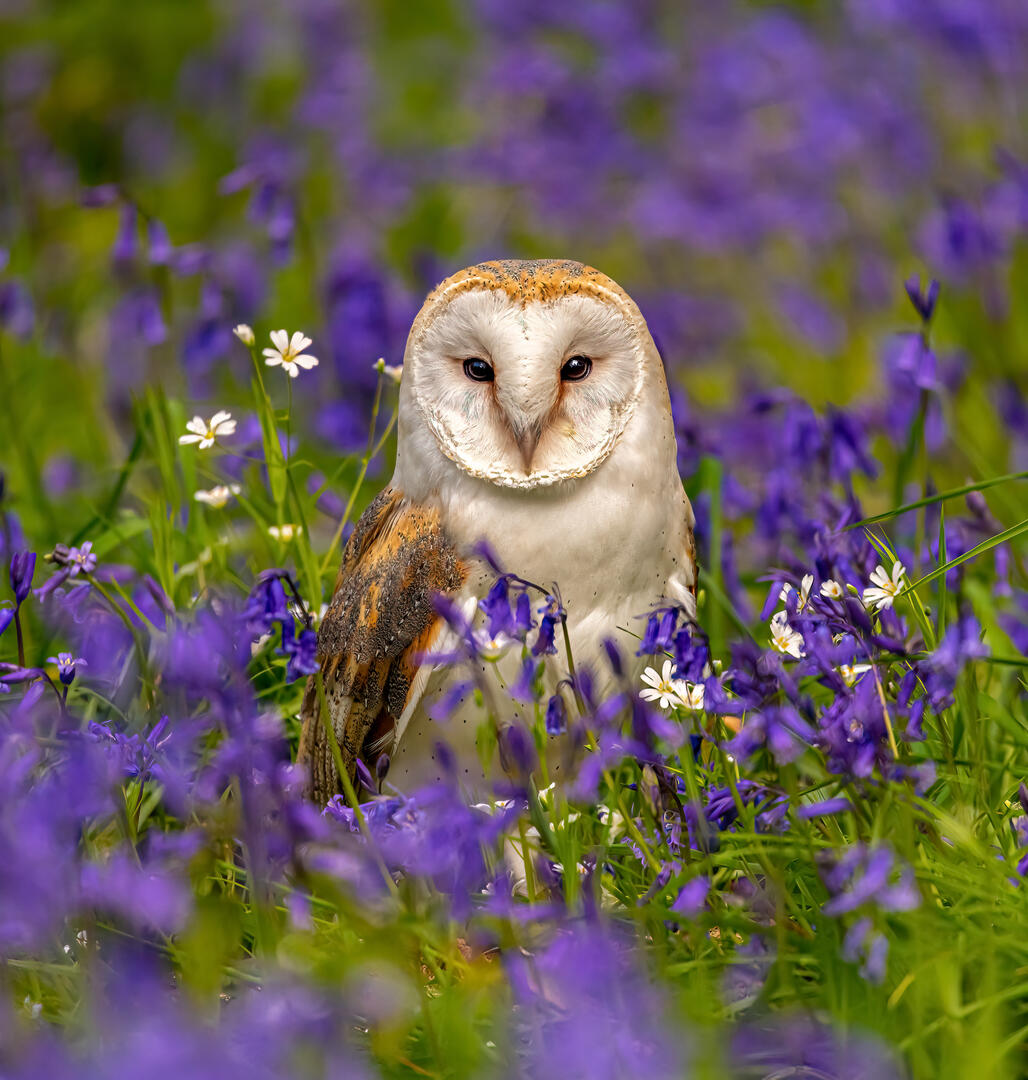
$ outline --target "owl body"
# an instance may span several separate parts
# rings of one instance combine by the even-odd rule
[[[402,524],[409,515],[432,522],[434,562],[426,563],[451,584],[445,591],[469,614],[497,576],[474,550],[484,540],[505,569],[549,589],[556,581],[565,606],[574,661],[603,675],[602,640],[612,637],[630,657],[643,626],[638,617],[659,603],[672,603],[694,614],[695,567],[691,509],[677,473],[674,431],[662,363],[637,307],[609,278],[576,262],[486,263],[452,276],[431,294],[409,334],[400,392],[397,465],[389,490],[397,507],[384,530],[417,529],[400,549],[422,541],[427,526]],[[455,757],[459,777],[471,797],[481,798],[500,768],[483,774],[474,746],[482,714],[468,694],[445,720],[432,720],[425,708],[464,672],[424,659],[446,651],[448,629],[424,607],[393,636],[418,642],[420,662],[408,650],[368,690],[347,674],[346,635],[360,639],[363,623],[353,624],[354,609],[390,589],[372,582],[360,595],[340,584],[322,632],[331,718],[346,758],[375,749],[391,753],[390,782],[407,791],[442,776],[434,745],[444,738]],[[313,762],[320,719],[309,691],[301,753],[331,786],[333,768]],[[568,673],[563,647],[547,659],[544,682],[551,691]],[[520,654],[514,649],[494,665],[507,686],[517,678]],[[353,581],[387,541],[350,553]],[[376,648],[350,647],[360,664],[376,665]],[[439,567],[442,551],[456,567],[448,579]],[[386,613],[368,607],[364,617],[378,626]],[[403,668],[403,698],[389,681]],[[391,594],[393,607],[403,609],[411,597]],[[332,794],[316,778],[313,788],[317,798]],[[403,578],[417,577],[416,566],[405,569]],[[382,683],[376,710],[375,686]]]

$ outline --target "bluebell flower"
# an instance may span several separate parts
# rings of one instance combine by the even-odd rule
[[[21,551],[13,554],[10,561],[9,574],[11,586],[15,596],[15,606],[20,607],[30,591],[36,563],[36,553],[29,551]]]
[[[532,653],[536,656],[556,653],[555,634],[556,625],[564,616],[564,610],[556,597],[548,595],[545,604],[537,609],[541,617],[536,639],[532,647]]]
[[[518,677],[509,689],[510,696],[517,701],[528,703],[535,701],[537,696],[537,679],[542,669],[542,663],[529,653],[523,657]]]
[[[495,582],[484,599],[479,602],[479,606],[486,616],[488,621],[487,626],[490,637],[495,639],[501,635],[510,635],[515,627],[510,605],[509,592],[509,583],[506,576],[501,576]]]
[[[814,729],[803,719],[792,705],[766,707],[755,713],[748,713],[738,734],[725,744],[725,750],[742,761],[749,760],[761,746],[766,746],[779,765],[786,765],[790,761],[794,761],[814,742]]]
[[[545,720],[546,732],[551,735],[560,735],[567,729],[567,709],[562,694],[558,691],[549,698],[547,705]]]
[[[918,665],[929,701],[936,712],[943,710],[953,702],[953,692],[961,672],[967,664],[988,655],[988,648],[981,639],[981,627],[973,614],[966,614],[949,626],[937,648]]]
[[[292,681],[302,676],[316,674],[319,669],[317,658],[317,635],[313,629],[302,629],[298,636],[286,635],[283,625],[283,649],[288,658],[286,680]]]
[[[931,279],[924,289],[919,275],[913,275],[903,283],[906,293],[923,323],[927,324],[931,321],[940,292],[940,285],[937,279]]]
[[[710,663],[709,644],[699,628],[693,625],[681,627],[674,636],[673,642],[675,662],[675,678],[695,683],[700,682],[706,677]]]
[[[674,635],[677,619],[677,608],[662,608],[655,611],[649,615],[644,633],[636,654],[638,656],[652,655],[670,651],[674,641]]]
[[[535,621],[532,615],[531,601],[527,590],[522,590],[517,597],[512,631],[522,642],[529,632],[535,625]]]
[[[69,547],[63,544],[56,545],[53,551],[47,558],[59,568],[43,586],[34,590],[36,596],[42,601],[66,582],[75,578],[81,573],[90,575],[97,567],[97,558],[92,549],[92,541],[87,541],[79,547]]]
[[[83,667],[88,666],[85,660],[81,658],[76,658],[70,653],[62,652],[56,657],[48,657],[47,662],[57,665],[60,682],[69,687],[76,677],[77,667]]]
[[[710,881],[708,877],[701,875],[692,879],[682,886],[671,906],[671,910],[690,918],[698,915],[704,910],[710,890]]]
[[[821,860],[821,876],[831,896],[821,908],[826,915],[837,916],[869,904],[888,912],[909,911],[920,905],[920,899],[912,869],[899,861],[890,848],[884,845],[870,847],[856,843],[840,854],[825,852]]]

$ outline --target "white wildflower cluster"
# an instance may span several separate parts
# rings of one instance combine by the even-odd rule
[[[285,330],[277,330],[270,333],[273,348],[264,348],[265,365],[280,366],[294,379],[301,369],[310,370],[319,364],[318,358],[304,352],[312,343],[311,339],[298,330],[290,336]],[[186,433],[179,437],[180,445],[196,445],[200,451],[219,444],[219,440],[236,433],[236,422],[229,411],[219,410],[208,421],[198,414],[186,424]],[[214,509],[224,508],[232,498],[240,494],[240,484],[217,485],[209,489],[195,491],[194,500]],[[289,542],[302,531],[300,526],[289,524],[269,528],[270,535],[281,542]],[[241,322],[232,328],[234,336],[248,348],[254,346],[256,339],[253,328]]]
[[[194,499],[214,509],[221,509],[234,497],[240,493],[242,487],[238,484],[234,483],[229,485],[218,485],[208,490],[199,490],[194,493]]]
[[[653,667],[647,667],[640,678],[646,687],[640,691],[640,696],[644,701],[657,702],[660,709],[681,708],[694,711],[703,709],[704,689],[702,684],[689,682],[672,677],[673,665],[671,660],[664,660],[660,674]]]
[[[878,565],[871,575],[870,579],[872,584],[863,591],[863,600],[865,604],[874,606],[877,611],[881,611],[892,606],[894,600],[905,584],[906,568],[899,560],[894,560],[891,575],[886,571],[884,566]]]
[[[891,606],[895,598],[905,586],[906,568],[896,559],[890,575],[882,565],[878,565],[870,577],[871,584],[863,590],[862,598],[865,605],[874,607],[879,612]],[[778,611],[771,617],[770,628],[771,645],[780,652],[798,659],[804,656],[802,635],[790,625],[787,611]],[[840,600],[846,595],[846,586],[834,579],[827,579],[819,587],[819,595],[827,600]],[[803,612],[808,606],[815,576],[806,573],[801,581],[796,607],[797,613]],[[854,665],[839,670],[847,684],[852,685],[860,674],[868,669],[868,665]],[[786,583],[781,588],[780,599],[784,604],[795,590],[791,584]]]

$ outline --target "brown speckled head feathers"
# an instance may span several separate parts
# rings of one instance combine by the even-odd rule
[[[608,276],[593,268],[572,260],[541,259],[537,260],[502,260],[480,263],[460,271],[447,278],[429,295],[427,304],[443,297],[451,298],[458,293],[473,289],[489,289],[502,291],[512,299],[525,303],[547,301],[580,293],[614,295],[623,300],[628,300],[627,294]]]

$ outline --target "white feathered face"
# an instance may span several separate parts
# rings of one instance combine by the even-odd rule
[[[615,303],[584,294],[522,304],[499,290],[467,290],[451,300],[430,322],[405,361],[405,380],[409,378],[413,394],[444,454],[470,474],[509,487],[531,488],[587,475],[607,457],[625,428],[639,395],[644,366],[643,343],[636,328]]]

